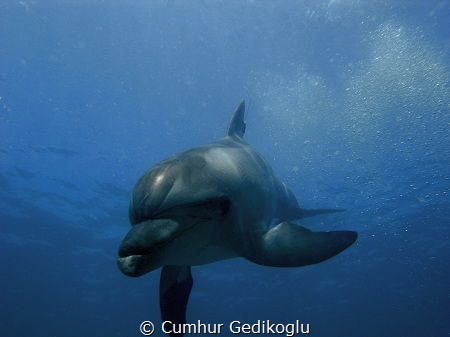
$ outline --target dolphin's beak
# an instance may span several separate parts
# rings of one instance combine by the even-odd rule
[[[132,256],[123,257],[119,257],[117,261],[117,264],[120,271],[124,274],[131,277],[137,277],[142,275],[143,274],[138,271],[142,268],[139,268],[140,263],[138,263],[142,261],[142,255],[130,255]]]
[[[118,253],[119,257],[117,263],[119,268],[125,275],[135,277],[140,276],[159,267],[158,261],[159,249],[172,239],[178,231],[180,224],[174,220],[168,219],[153,219],[134,225],[127,234],[120,245]]]

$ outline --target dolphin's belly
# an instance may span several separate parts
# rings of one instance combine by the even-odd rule
[[[226,234],[224,229],[228,225],[222,221],[217,221],[213,220],[200,222],[176,237],[164,246],[160,254],[161,258],[160,265],[200,265],[231,258],[236,257],[236,254],[230,246],[228,240],[225,240]]]

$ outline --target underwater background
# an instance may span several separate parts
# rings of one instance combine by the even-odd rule
[[[278,323],[309,322],[312,336],[381,337],[387,336],[434,337],[450,336],[450,24],[450,1],[386,1],[328,0],[324,1],[150,0],[121,1],[115,0],[0,0],[0,336],[8,337],[142,336],[138,327],[145,319],[159,324],[159,270],[133,280],[121,274],[116,265],[117,247],[130,226],[127,215],[130,192],[138,178],[151,166],[172,154],[223,137],[232,111],[243,97],[247,103],[247,141],[266,158],[281,179],[291,187],[303,208],[346,208],[347,212],[303,220],[301,224],[314,230],[358,230],[358,242],[334,258],[317,265],[290,269],[262,267],[239,258],[193,268],[194,286],[188,308],[188,322],[230,323],[233,319],[248,323],[269,319]],[[222,336],[233,336],[225,330]]]

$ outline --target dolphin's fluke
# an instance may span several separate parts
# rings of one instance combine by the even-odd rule
[[[243,137],[245,132],[246,126],[244,119],[245,111],[245,100],[242,100],[236,109],[233,115],[228,128],[227,135],[234,138],[234,137],[238,137],[242,138]]]
[[[166,266],[162,268],[160,282],[160,303],[161,317],[162,321],[170,321],[174,324],[184,324],[186,321],[186,310],[189,297],[193,284],[193,280],[190,266]],[[170,337],[178,337],[183,336],[183,334],[170,333]],[[168,332],[171,327],[167,322],[164,329]]]
[[[265,233],[262,237],[259,245],[250,256],[243,256],[254,262],[263,265],[278,267],[296,267],[318,263],[328,259],[336,255],[344,250],[354,243],[357,238],[357,233],[352,231],[313,232],[303,227],[293,223],[286,222],[282,222]]]

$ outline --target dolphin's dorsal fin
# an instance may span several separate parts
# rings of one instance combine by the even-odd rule
[[[242,100],[236,109],[232,117],[228,128],[227,135],[234,138],[234,137],[238,137],[242,138],[244,135],[246,127],[246,125],[244,121],[245,107],[245,100]]]

